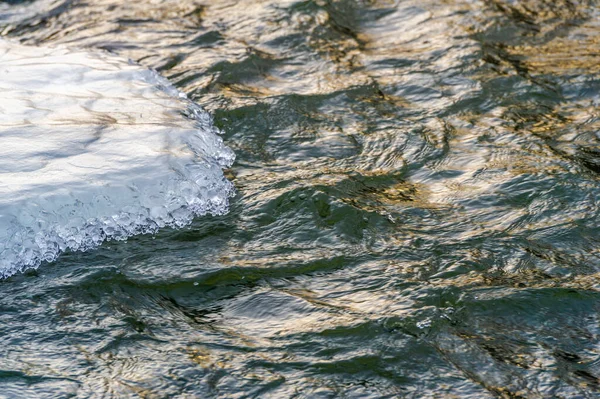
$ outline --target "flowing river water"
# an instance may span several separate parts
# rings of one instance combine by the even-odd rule
[[[0,2],[0,212],[15,219],[0,218],[2,249],[0,291],[0,398],[600,398],[600,4],[594,0],[323,0],[312,1],[234,0],[13,0]],[[72,160],[92,158],[111,160],[91,176]],[[66,126],[75,97],[87,101]],[[20,73],[28,86],[24,92],[14,89]],[[55,94],[30,93],[51,84]],[[123,218],[109,226],[106,217],[118,214]]]

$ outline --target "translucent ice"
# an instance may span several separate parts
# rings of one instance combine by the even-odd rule
[[[0,40],[0,277],[5,277],[25,268],[36,267],[43,261],[53,261],[65,250],[86,250],[97,246],[107,239],[123,239],[135,234],[153,232],[164,226],[183,226],[200,214],[225,214],[234,187],[223,176],[222,169],[232,165],[234,154],[223,143],[208,114],[190,101],[156,73],[105,53],[90,53],[59,48],[26,47],[12,42]]]

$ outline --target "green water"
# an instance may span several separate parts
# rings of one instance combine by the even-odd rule
[[[0,12],[22,13],[23,19],[0,22],[2,35],[30,44],[105,49],[155,69],[211,113],[238,159],[228,175],[238,190],[227,216],[198,218],[190,227],[106,244],[93,252],[64,254],[58,261],[0,281],[0,398],[600,398],[600,112],[600,7],[596,0],[402,0],[252,1],[158,0],[8,2]]]

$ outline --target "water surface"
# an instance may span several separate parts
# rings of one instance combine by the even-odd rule
[[[10,40],[46,49],[61,46],[95,54],[104,51],[158,72],[212,114],[226,144],[238,157],[226,174],[237,190],[227,215],[197,217],[187,229],[164,228],[123,241],[109,241],[93,252],[67,252],[56,261],[0,281],[0,397],[199,398],[595,398],[600,396],[600,240],[599,223],[600,123],[600,9],[597,1],[471,0],[186,1],[44,0],[0,3],[0,32]]]

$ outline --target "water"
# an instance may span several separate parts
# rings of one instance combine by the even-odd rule
[[[115,206],[135,215],[149,198],[126,191],[127,182],[139,180],[152,192],[160,181],[182,184],[186,181],[159,152],[164,138],[171,137],[183,146],[183,159],[198,162],[190,148],[207,149],[206,144],[185,142],[194,133],[217,139],[216,128],[237,159],[224,173],[237,189],[226,215],[200,215],[186,228],[143,219],[152,230],[84,252],[66,250],[56,260],[0,280],[0,397],[226,398],[593,398],[600,397],[600,253],[599,249],[600,95],[600,9],[596,1],[425,0],[415,1],[135,1],[100,0],[42,1],[0,3],[1,46],[39,46],[37,54],[65,53],[85,58],[84,69],[109,64],[125,72],[106,72],[102,89],[126,100],[115,109],[132,113],[139,105],[166,111],[149,113],[161,123],[145,128],[143,116],[108,138],[126,140],[126,146],[101,146],[131,161],[139,146],[150,146],[138,173],[114,159],[114,168],[125,176],[92,174],[92,180],[111,184]],[[13,162],[15,140],[2,135],[2,187],[6,168],[23,168],[57,152],[73,152],[90,136],[97,121],[80,114],[75,123],[40,136],[35,144],[52,148],[39,155],[32,144],[22,143],[26,155]],[[82,184],[75,196],[97,220],[114,215],[88,201],[100,188]],[[26,203],[69,187],[70,169],[61,168],[50,190],[22,192]],[[224,158],[213,157],[211,175],[221,186],[223,213],[229,188],[220,171],[233,158],[223,146]],[[64,97],[51,98],[61,107],[39,118],[54,118],[72,91],[95,86],[85,77],[71,86],[59,87]],[[2,191],[1,208],[19,212],[18,190],[13,183]],[[206,115],[147,69],[155,69],[182,93],[213,114],[215,129]],[[1,121],[19,119],[15,109],[2,105]],[[161,193],[177,200],[197,198],[177,189]],[[39,71],[44,76],[66,67],[61,59]],[[202,122],[182,115],[188,106],[196,110]],[[25,131],[33,136],[45,125],[34,123]],[[58,213],[70,224],[80,220]]]

